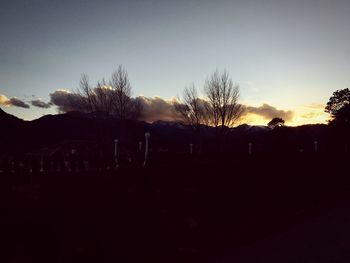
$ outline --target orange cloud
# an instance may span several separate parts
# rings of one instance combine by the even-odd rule
[[[0,94],[0,105],[8,106],[12,105],[10,103],[10,100],[4,95]]]
[[[329,114],[324,111],[325,105],[321,103],[311,103],[313,104],[304,105],[299,108],[296,114],[296,117],[294,121],[293,125],[313,124],[322,123],[326,123],[329,119]]]

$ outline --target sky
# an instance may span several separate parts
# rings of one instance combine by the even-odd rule
[[[78,88],[80,76],[85,72],[93,83],[103,78],[108,79],[113,71],[121,64],[127,69],[133,89],[133,96],[143,96],[149,99],[168,101],[180,95],[185,86],[194,83],[204,98],[203,88],[206,78],[217,69],[229,71],[232,80],[240,86],[240,102],[252,109],[244,121],[253,124],[266,124],[271,115],[261,113],[271,108],[286,117],[288,125],[298,125],[308,123],[324,123],[328,117],[323,108],[334,91],[349,87],[350,57],[350,0],[296,0],[292,1],[256,0],[178,1],[156,0],[100,1],[64,0],[38,1],[0,0],[0,105],[3,110],[24,119],[31,120],[46,114],[56,114],[58,107],[49,104],[52,95],[58,90],[72,91]],[[32,106],[44,103],[48,108]]]

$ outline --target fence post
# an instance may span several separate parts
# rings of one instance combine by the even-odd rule
[[[116,170],[119,166],[118,159],[118,139],[115,139],[114,142],[114,149],[115,165]]]
[[[150,133],[148,132],[146,132],[145,135],[145,156],[143,166],[146,166],[146,163],[148,155],[149,141],[150,137]]]

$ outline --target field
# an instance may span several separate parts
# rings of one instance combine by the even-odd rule
[[[348,175],[350,155],[335,156],[318,154],[278,155],[216,157],[210,156],[194,157],[182,155],[165,155],[153,156],[146,167],[123,167],[103,173],[93,172],[32,174],[30,178],[25,174],[20,175],[4,173],[0,176],[1,198],[1,235],[3,250],[1,262],[212,262],[226,251],[244,246],[303,220],[323,213],[335,205],[349,200],[350,179]]]

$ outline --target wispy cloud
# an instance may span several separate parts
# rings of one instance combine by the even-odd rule
[[[316,110],[320,109],[324,110],[326,105],[322,103],[313,103],[305,105],[302,107],[309,109],[318,109]]]
[[[303,105],[299,107],[297,115],[294,121],[295,126],[296,125],[309,124],[322,123],[326,123],[329,119],[330,115],[324,111],[325,107],[325,104],[321,103],[310,103],[312,104]]]
[[[317,117],[321,115],[320,113],[310,112],[306,113],[305,113],[300,116],[301,118],[308,119],[312,119]]]

